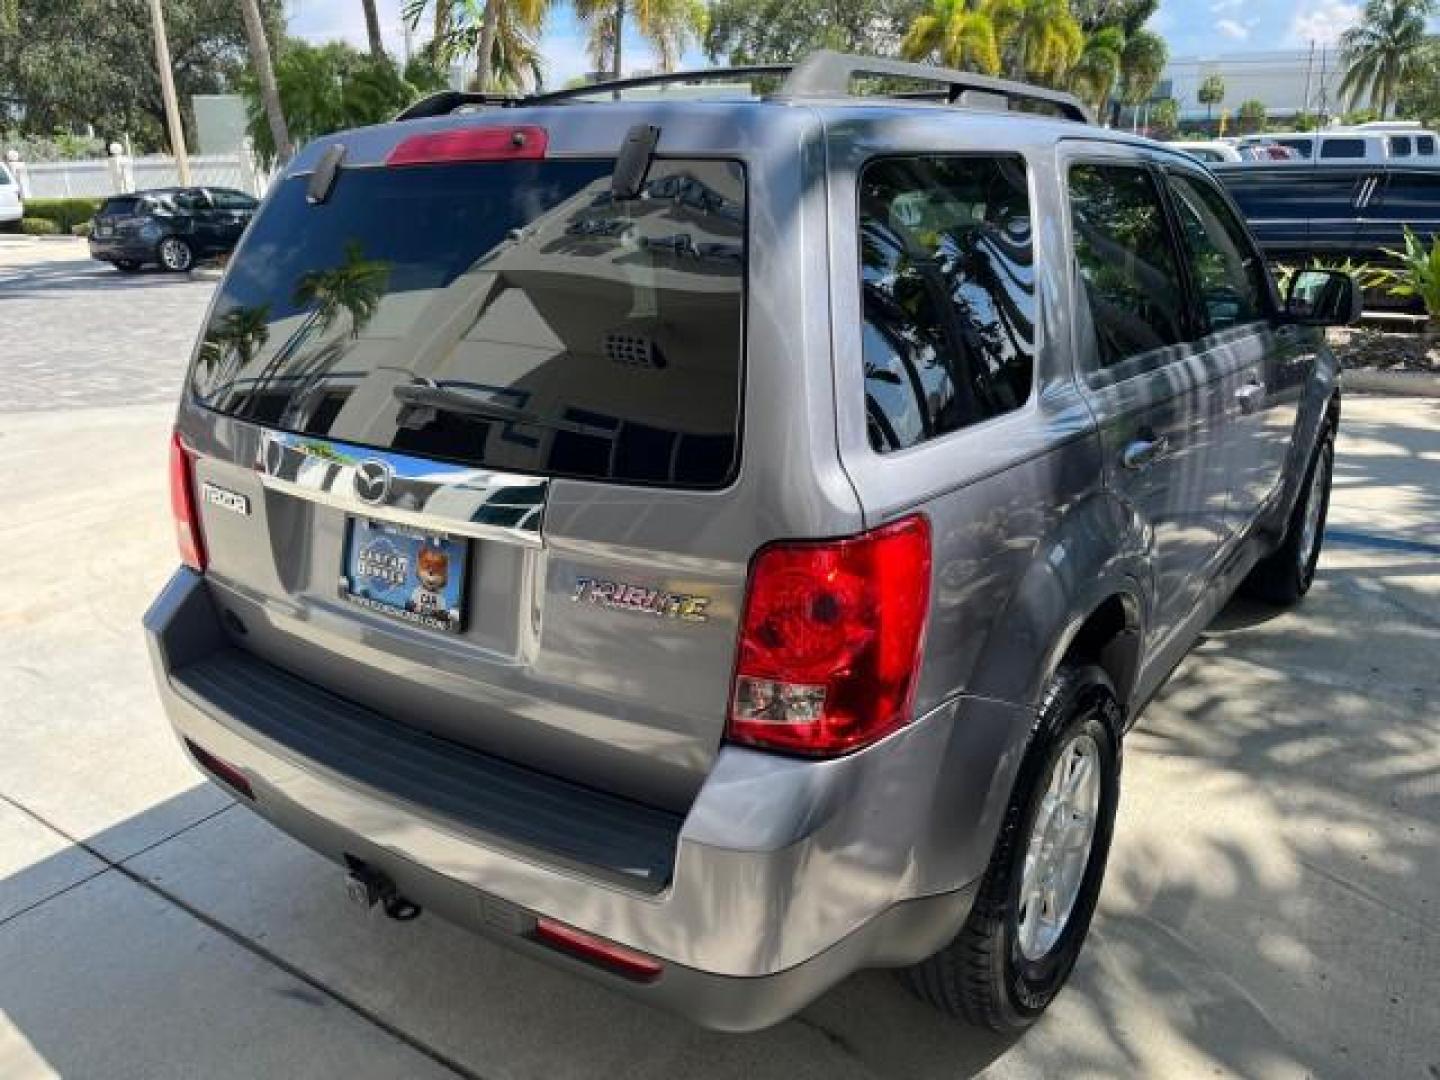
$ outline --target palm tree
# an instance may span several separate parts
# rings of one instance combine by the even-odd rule
[[[1148,100],[1153,91],[1168,60],[1168,48],[1163,38],[1149,30],[1139,29],[1127,36],[1121,55],[1118,92],[1121,102],[1133,108]]]
[[[1346,69],[1340,88],[1340,95],[1351,109],[1366,97],[1377,106],[1382,117],[1391,116],[1399,85],[1419,62],[1426,39],[1426,19],[1435,11],[1435,0],[1368,0],[1360,23],[1342,34],[1340,40],[1342,56]]]
[[[590,54],[598,70],[608,70],[610,77],[620,78],[622,70],[623,40],[627,15],[633,15],[638,32],[652,45],[662,66],[674,63],[688,42],[699,39],[705,24],[704,7],[693,0],[574,0],[575,14],[588,29]]]
[[[1207,123],[1211,118],[1214,105],[1223,102],[1226,87],[1223,77],[1217,73],[1213,73],[1206,76],[1199,87],[1197,94],[1198,100],[1207,107]]]
[[[1008,14],[1008,3],[1004,0],[978,0],[973,4],[968,0],[930,0],[929,8],[913,20],[901,42],[901,54],[910,59],[925,59],[936,55],[944,65],[995,75],[1001,71],[1002,62],[995,9],[1005,4],[1002,14]]]
[[[482,90],[498,90],[539,84],[543,71],[543,59],[536,40],[547,11],[550,0],[434,0],[435,30],[430,49],[435,62],[448,63],[473,54],[476,58],[476,86]],[[413,29],[417,26],[433,0],[405,0],[401,14]]]
[[[993,17],[997,24],[997,34],[1003,42],[1006,65],[1012,77],[1048,83],[1056,82],[1072,67],[1082,54],[1085,37],[1066,0],[1020,0],[1004,6],[995,5]]]
[[[248,39],[251,58],[255,71],[260,99],[269,124],[278,161],[282,166],[292,156],[293,151],[278,91],[263,23],[256,0],[241,0],[242,13]]]
[[[389,272],[389,264],[385,261],[365,258],[360,242],[352,240],[347,245],[341,262],[334,267],[309,271],[298,279],[294,292],[294,302],[300,306],[314,305],[313,313],[316,332],[323,334],[331,327],[341,311],[347,311],[351,317],[350,337],[355,339],[377,311]]]
[[[1114,87],[1120,75],[1125,45],[1125,35],[1119,27],[1108,26],[1091,33],[1087,38],[1080,56],[1071,70],[1070,79],[1072,89],[1076,92],[1099,113],[1104,113]]]
[[[385,58],[385,54],[376,4],[376,0],[361,0],[366,25],[369,48],[371,55],[377,59]]]

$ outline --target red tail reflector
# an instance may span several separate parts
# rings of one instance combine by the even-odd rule
[[[653,958],[555,920],[540,916],[535,927],[535,937],[546,944],[579,958],[599,965],[628,978],[645,982],[655,980],[662,972],[662,964]]]
[[[193,569],[202,572],[206,569],[206,553],[195,502],[192,456],[177,432],[172,435],[169,471],[171,506],[178,548],[183,563]]]
[[[387,156],[386,165],[393,166],[457,162],[473,162],[541,159],[545,157],[549,133],[542,127],[531,125],[506,125],[500,126],[468,127],[413,135],[402,140]]]
[[[200,765],[213,776],[246,798],[254,801],[254,795],[250,783],[240,769],[224,761],[195,744],[190,739],[184,739],[185,745]]]
[[[930,592],[930,530],[926,517],[916,515],[853,538],[834,541],[778,543],[762,550],[753,563],[741,633],[729,721],[729,737],[735,742],[814,756],[828,756],[859,749],[909,722]]]

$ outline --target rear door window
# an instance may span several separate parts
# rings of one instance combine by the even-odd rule
[[[1412,150],[1412,142],[1410,136],[1391,136],[1388,141],[1390,155],[1394,157],[1410,157]]]
[[[1433,156],[1436,152],[1436,144],[1433,136],[1425,135],[1416,138],[1417,154],[1424,156]]]
[[[1280,139],[1276,141],[1282,146],[1293,150],[1301,159],[1311,159],[1313,152],[1313,140],[1307,139]]]
[[[1160,194],[1150,170],[1140,165],[1084,163],[1073,166],[1068,177],[1076,267],[1094,328],[1101,367],[1109,367],[1188,339],[1184,291],[1177,257]]]
[[[713,488],[728,482],[737,465],[742,367],[746,221],[744,169],[731,161],[656,160],[641,198],[617,203],[609,194],[613,161],[572,159],[345,169],[323,205],[306,202],[307,176],[285,180],[256,219],[224,282],[193,366],[190,385],[201,405],[274,428],[499,470],[631,483]]]
[[[867,166],[860,179],[860,256],[863,298],[863,353],[868,432],[872,447],[879,453],[906,448],[1017,408],[1029,398],[1033,379],[1036,308],[1031,217],[1024,161],[1017,157],[914,156],[878,159]]]

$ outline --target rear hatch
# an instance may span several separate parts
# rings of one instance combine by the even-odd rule
[[[181,433],[193,449],[210,581],[236,645],[402,724],[652,805],[683,810],[698,789],[721,742],[752,528],[717,527],[735,509],[727,492],[739,470],[746,260],[746,177],[741,163],[729,160],[655,159],[639,199],[612,198],[613,158],[520,159],[349,166],[317,198],[307,174],[281,180],[247,234],[215,301],[193,365]]]
[[[95,214],[92,235],[100,239],[108,239],[132,235],[139,232],[154,207],[148,197],[137,195],[128,195],[108,198]]]

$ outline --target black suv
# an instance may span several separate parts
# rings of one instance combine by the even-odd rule
[[[190,270],[199,258],[232,252],[259,205],[254,197],[238,190],[215,187],[159,188],[106,199],[93,220],[89,243],[92,258],[111,263],[123,272],[135,272],[147,263],[157,263],[166,270],[181,272]]]

